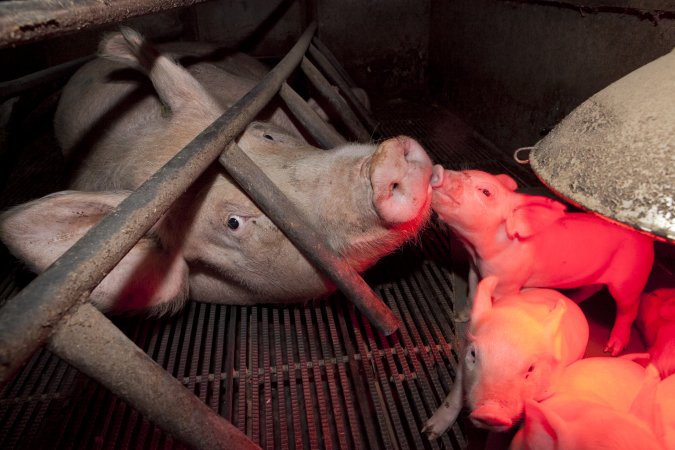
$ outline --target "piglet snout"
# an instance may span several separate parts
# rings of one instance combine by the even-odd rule
[[[372,157],[369,176],[373,190],[373,203],[378,214],[386,223],[399,224],[414,221],[424,221],[428,215],[431,197],[432,162],[424,149],[412,138],[401,136],[384,141],[378,147]]]
[[[500,408],[495,404],[488,403],[472,411],[470,415],[470,418],[477,427],[484,428],[496,431],[502,431],[511,428],[513,422],[510,418],[506,416],[502,408]]]

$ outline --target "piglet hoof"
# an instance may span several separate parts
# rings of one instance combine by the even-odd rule
[[[625,343],[618,339],[614,338],[610,338],[604,349],[604,353],[608,353],[612,356],[616,356],[620,354],[624,347]]]
[[[471,313],[470,308],[466,307],[461,310],[455,312],[453,318],[456,323],[464,323],[469,322]]]
[[[442,425],[437,422],[432,416],[425,424],[420,433],[426,434],[429,441],[435,440],[445,431],[444,427],[442,430]]]

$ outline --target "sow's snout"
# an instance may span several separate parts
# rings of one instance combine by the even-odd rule
[[[401,224],[411,222],[423,222],[428,216],[431,200],[431,194],[432,162],[424,149],[414,139],[407,137],[396,137],[382,142],[378,147],[372,157],[369,174],[373,192],[373,203],[378,214],[383,221],[392,224]]]

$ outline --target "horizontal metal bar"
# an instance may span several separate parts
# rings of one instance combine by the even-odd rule
[[[282,83],[298,65],[316,28],[313,23],[303,34],[294,47],[262,81],[207,128],[101,221],[43,273],[34,280],[0,310],[0,384],[9,378],[50,334],[64,314],[76,303],[86,301],[90,292],[170,206],[217,157],[231,140],[237,136],[278,91]]]
[[[345,144],[347,141],[338,133],[329,127],[308,104],[305,100],[286,83],[283,83],[279,93],[282,99],[293,114],[303,125],[316,141],[321,146],[325,149],[333,148],[337,146]]]
[[[219,158],[220,162],[240,186],[308,259],[318,268],[323,271],[372,323],[386,335],[390,335],[397,330],[401,322],[386,305],[374,293],[360,275],[325,244],[328,240],[310,225],[304,215],[274,184],[236,144],[232,142]]]
[[[60,323],[49,340],[48,349],[89,376],[96,379],[115,394],[131,404],[148,419],[194,449],[260,449],[257,445],[230,423],[218,415],[141,350],[91,304],[84,304]]]
[[[0,48],[17,45],[65,34],[92,26],[116,23],[134,17],[176,8],[191,6],[207,0],[119,0],[111,1],[89,0],[68,0],[56,1],[34,0],[24,0],[22,1],[6,1],[0,2]]]
[[[370,115],[363,105],[355,96],[347,83],[330,62],[316,46],[310,44],[309,53],[316,64],[326,76],[329,81],[337,86],[342,94],[352,106],[361,120],[365,123],[368,130],[372,133],[376,129],[376,124],[370,116]]]
[[[365,142],[369,141],[371,137],[369,133],[363,126],[356,115],[352,111],[347,103],[326,79],[316,67],[305,57],[301,63],[301,68],[312,84],[330,104],[350,132],[358,141]]]

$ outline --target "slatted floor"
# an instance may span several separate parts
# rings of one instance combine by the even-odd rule
[[[454,305],[462,288],[461,274],[466,269],[447,230],[434,220],[419,239],[384,259],[365,275],[368,282],[402,320],[403,328],[389,338],[380,334],[338,293],[322,301],[291,307],[243,307],[190,303],[180,315],[163,319],[125,318],[114,320],[136,343],[209,406],[267,449],[460,449],[477,446],[481,438],[461,421],[433,444],[418,431],[447,394],[455,377],[457,338],[452,318]],[[115,449],[138,448],[183,448],[180,444],[92,380],[85,377],[46,350],[41,350],[0,394],[0,448],[92,448]],[[405,134],[418,138],[436,161],[452,168],[470,167],[495,172],[508,172],[524,185],[537,183],[531,173],[512,162],[453,115],[439,106],[394,102],[383,106],[378,132],[384,136]],[[0,288],[3,298],[13,295],[30,276],[15,266]]]

